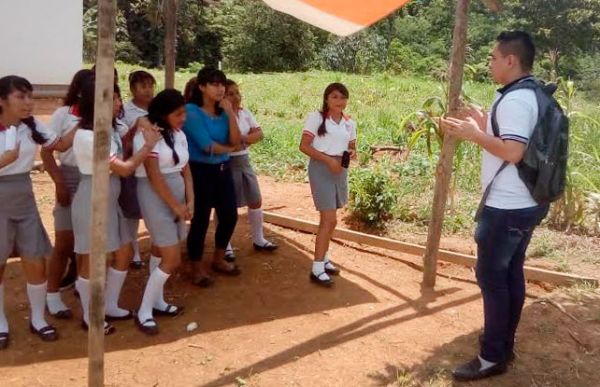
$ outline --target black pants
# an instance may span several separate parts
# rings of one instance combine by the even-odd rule
[[[525,254],[534,230],[548,212],[548,206],[541,206],[523,209],[511,210],[497,209],[485,206],[483,210],[475,234],[478,250],[476,273],[483,297],[484,313],[484,333],[481,342],[481,357],[492,362],[505,362],[513,350],[515,335],[520,318],[525,298],[525,279],[523,269],[525,258]]]
[[[200,261],[203,255],[205,239],[210,219],[210,211],[214,208],[219,219],[215,234],[215,248],[225,249],[231,238],[237,222],[237,210],[234,184],[230,168],[229,162],[218,164],[210,164],[195,162],[189,162],[190,168],[192,173],[195,199],[194,212],[187,240],[188,257],[192,261]]]

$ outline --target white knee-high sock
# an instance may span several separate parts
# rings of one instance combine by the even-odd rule
[[[151,254],[149,264],[150,274],[157,268],[159,268],[160,264],[162,261],[162,257],[158,257]],[[155,303],[154,307],[155,307],[162,310],[166,309],[168,305],[164,299],[164,289],[161,289],[160,294]]]
[[[9,331],[8,323],[6,317],[4,310],[4,283],[0,284],[0,333],[8,333]]]
[[[156,268],[149,277],[138,314],[139,321],[143,323],[145,320],[153,318],[152,310],[156,302],[163,290],[164,286],[170,275],[164,272],[160,268]]]
[[[122,317],[127,315],[130,311],[119,308],[118,303],[120,294],[128,271],[120,271],[113,268],[109,267],[107,271],[106,280],[105,305],[107,315],[115,317]]]
[[[151,274],[160,264],[163,258],[153,255],[150,256],[149,265],[149,273]]]
[[[90,302],[89,298],[90,294],[89,285],[89,280],[79,276],[75,283],[75,287],[79,295],[80,300],[82,307],[82,311],[83,319],[86,324],[89,324],[89,302]]]
[[[248,219],[251,226],[251,230],[253,238],[253,242],[258,245],[262,246],[268,242],[264,239],[263,228],[263,211],[260,207],[259,209],[248,209]]]
[[[46,296],[46,304],[48,309],[51,314],[55,314],[61,311],[66,311],[70,310],[68,306],[66,306],[62,300],[60,292],[54,292],[52,293],[48,292]]]
[[[35,329],[38,330],[47,326],[48,324],[45,320],[44,314],[47,289],[47,282],[43,282],[45,283],[35,285],[33,284],[27,283],[27,293],[30,304],[31,314],[31,322]]]

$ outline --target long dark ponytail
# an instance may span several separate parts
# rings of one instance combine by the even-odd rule
[[[79,104],[80,122],[79,127],[83,129],[93,130],[94,124],[95,89],[95,75],[84,79],[82,83]],[[113,90],[114,94],[120,97],[120,90],[117,84],[113,84]],[[116,129],[116,118],[112,117],[112,127]]]
[[[188,102],[193,103],[201,107],[203,106],[203,94],[199,87],[201,85],[205,86],[209,83],[220,83],[224,85],[226,84],[227,79],[224,73],[219,70],[209,66],[204,66],[198,73],[196,77],[196,81],[190,97]],[[216,101],[215,106],[215,110],[218,116],[223,112],[223,110]]]
[[[327,98],[332,92],[337,91],[347,98],[349,98],[349,92],[346,86],[341,83],[332,83],[327,86],[324,92],[323,97],[323,101],[322,108],[320,112],[322,116],[322,122],[317,131],[318,135],[321,136],[325,135],[327,133],[326,128],[326,120],[328,116],[329,112],[328,113]]]
[[[33,91],[33,87],[27,79],[14,75],[11,75],[0,78],[0,98],[6,100],[10,94],[16,90],[26,93],[30,93]],[[21,122],[27,125],[30,129],[32,133],[32,138],[34,142],[40,145],[45,144],[47,140],[43,134],[37,130],[36,123],[33,116],[30,116],[24,119],[21,119]],[[2,108],[0,105],[0,115],[2,112]]]
[[[94,71],[87,69],[81,69],[75,73],[69,86],[67,94],[63,102],[63,106],[73,106],[78,104],[81,96],[81,91],[82,85],[85,80],[86,79],[94,76]]]
[[[174,136],[173,132],[175,128],[171,127],[167,119],[168,115],[185,105],[185,100],[182,94],[178,91],[174,89],[165,89],[156,95],[151,102],[148,108],[148,117],[149,121],[158,126],[165,142],[172,151],[174,164],[179,164],[180,159],[175,149],[174,142]]]

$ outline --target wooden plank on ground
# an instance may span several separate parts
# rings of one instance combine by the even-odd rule
[[[424,253],[425,247],[420,245],[367,234],[337,227],[332,237],[370,246],[393,250],[413,255],[420,256]],[[573,274],[560,272],[525,266],[525,275],[527,280],[534,281],[545,282],[557,285],[572,285],[578,283],[589,283],[598,286],[599,282],[597,278],[581,276]],[[283,215],[268,212],[264,212],[264,220],[269,223],[279,226],[296,230],[308,233],[316,234],[318,227],[318,223],[299,219]],[[476,257],[471,255],[454,252],[447,250],[440,249],[438,252],[438,259],[448,262],[469,267],[474,267],[476,263]]]

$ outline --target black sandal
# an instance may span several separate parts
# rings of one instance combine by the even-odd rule
[[[136,325],[140,331],[147,335],[155,335],[159,333],[158,326],[156,322],[153,318],[149,318],[142,322],[136,317],[134,320]],[[149,325],[151,326],[146,325],[144,325],[148,323],[154,323],[154,325]]]
[[[46,326],[38,330],[30,323],[30,329],[31,333],[35,334],[39,337],[40,337],[42,341],[49,342],[56,341],[58,338],[58,334],[56,330],[53,326],[49,325]]]
[[[273,251],[277,249],[278,249],[279,246],[271,242],[268,241],[263,245],[262,246],[255,243],[253,243],[254,249],[257,251]]]
[[[224,260],[230,263],[234,263],[236,259],[236,256],[233,250],[226,250],[225,253]]]
[[[207,288],[213,286],[215,281],[212,277],[204,276],[200,277],[193,280],[192,279],[192,284],[199,287],[203,288]]]
[[[334,266],[334,269],[325,267],[325,272],[329,275],[339,275],[340,273],[340,269]]]
[[[104,325],[104,335],[107,336],[113,334],[116,330],[116,329],[112,324],[105,322]],[[88,324],[84,321],[82,321],[81,325],[84,330],[87,331],[89,330]]]
[[[332,279],[328,277],[327,279],[321,278],[323,275],[327,275],[326,271],[322,272],[317,275],[311,272],[310,277],[311,282],[313,282],[321,286],[326,287],[332,287],[334,283]]]
[[[112,316],[107,314],[106,313],[105,318],[107,322],[118,321],[128,320],[134,317],[134,312],[130,311],[127,312],[129,313],[123,316]]]
[[[70,319],[73,317],[73,314],[71,310],[69,309],[65,309],[67,310],[61,310],[53,314],[48,311],[49,315],[57,319],[65,320]]]
[[[10,341],[10,337],[8,332],[4,332],[0,333],[0,350],[6,349],[8,346]]]
[[[175,317],[176,316],[183,313],[184,307],[176,306],[177,305],[168,304],[166,308],[167,309],[161,310],[162,309],[153,308],[153,313],[154,315],[163,316]]]
[[[139,270],[143,268],[144,264],[144,262],[142,261],[131,261],[129,265],[129,268],[133,270]]]
[[[217,265],[212,265],[212,270],[217,273],[229,276],[238,276],[242,273],[238,266],[234,264],[232,269],[225,269]]]

